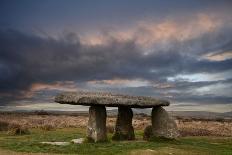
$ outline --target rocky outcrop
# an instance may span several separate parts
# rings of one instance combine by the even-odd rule
[[[179,135],[179,134],[176,123],[175,122],[172,118],[170,118],[168,114],[165,109],[164,109],[160,106],[156,107],[155,106],[152,110],[152,135],[156,137],[161,137],[173,139],[178,137]]]
[[[106,108],[103,106],[91,106],[89,109],[89,117],[87,129],[87,139],[90,141],[98,142],[102,141],[106,141],[107,140],[106,129]]]
[[[133,140],[135,139],[134,130],[132,124],[133,112],[131,108],[125,106],[121,106],[119,107],[118,108],[118,114],[116,122],[115,130],[114,134],[112,138],[114,140]]]

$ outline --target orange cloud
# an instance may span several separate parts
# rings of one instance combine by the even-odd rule
[[[149,84],[150,82],[146,80],[134,79],[135,80],[123,79],[115,78],[117,79],[105,80],[96,80],[88,81],[88,84],[95,85],[104,85],[119,86],[133,86],[131,87],[145,86]]]
[[[61,90],[66,89],[70,90],[69,89],[71,90],[76,89],[74,85],[74,82],[72,81],[67,81],[63,82],[57,82],[50,84],[39,83],[35,83],[31,85],[30,91],[35,91],[46,90],[44,89],[49,90]]]
[[[142,21],[138,22],[135,26],[128,28],[130,29],[118,30],[113,30],[103,34],[97,33],[99,34],[91,34],[85,35],[81,37],[81,42],[90,45],[94,45],[107,44],[108,41],[113,38],[119,41],[131,40],[135,40],[135,42],[143,47],[148,47],[167,43],[168,40],[175,39],[181,41],[190,39],[198,37],[203,34],[213,31],[220,27],[223,22],[218,18],[212,15],[202,13],[194,16],[190,19],[180,20],[167,19],[159,23],[155,22]]]
[[[225,51],[227,52],[215,53],[210,53],[203,56],[204,59],[207,59],[213,61],[222,61],[227,59],[231,59],[232,57],[232,51]]]
[[[19,93],[23,95],[19,96],[19,98],[32,98],[36,92],[47,90],[52,90],[69,91],[77,91],[78,89],[77,87],[76,89],[75,83],[72,81],[67,81],[63,82],[57,81],[59,82],[55,82],[51,84],[41,83],[33,83],[30,88],[30,89],[26,91],[22,91]]]

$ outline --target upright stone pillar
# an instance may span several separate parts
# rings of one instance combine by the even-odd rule
[[[105,141],[107,140],[106,129],[106,110],[105,106],[96,105],[89,107],[89,118],[87,128],[87,136],[88,140],[96,142]]]
[[[159,137],[161,137],[173,139],[178,137],[179,135],[179,134],[176,123],[175,122],[172,118],[170,118],[167,112],[160,106],[156,107],[153,107],[152,112],[152,136]]]
[[[135,139],[134,130],[132,124],[133,112],[131,108],[126,106],[119,106],[118,109],[118,114],[117,118],[116,123],[114,134],[112,138],[114,140],[133,140]]]

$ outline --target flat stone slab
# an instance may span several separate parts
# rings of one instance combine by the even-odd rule
[[[55,145],[60,146],[65,146],[71,144],[68,142],[41,142],[41,144]]]
[[[67,92],[59,94],[55,98],[55,102],[63,104],[80,105],[88,106],[97,105],[103,105],[109,107],[128,106],[134,108],[149,108],[159,106],[167,106],[170,104],[169,101],[156,99],[156,98],[140,96],[132,96],[116,94],[99,92]]]

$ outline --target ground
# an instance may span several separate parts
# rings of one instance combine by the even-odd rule
[[[80,138],[85,136],[85,130],[80,128],[66,128],[64,129],[58,129],[50,131],[46,131],[39,129],[32,129],[30,134],[26,135],[10,136],[3,132],[0,133],[0,146],[1,150],[0,154],[18,152],[42,153],[67,154],[100,154],[104,155],[117,154],[130,154],[134,155],[147,154],[165,154],[218,154],[232,154],[232,137],[192,137],[184,137],[177,140],[173,140],[169,141],[165,140],[158,140],[147,142],[142,140],[142,131],[136,129],[136,141],[129,141],[117,142],[111,141],[104,143],[96,143],[73,144],[66,146],[55,146],[43,144],[40,144],[40,142],[45,141],[70,141],[71,139]],[[108,134],[108,138],[112,136],[112,134]]]
[[[135,115],[133,119],[133,125],[135,129],[136,139],[135,141],[125,141],[119,142],[111,141],[112,134],[115,121],[115,117],[113,116],[107,118],[107,128],[109,141],[105,143],[95,143],[73,144],[66,146],[55,146],[43,144],[39,142],[48,141],[69,141],[73,139],[85,137],[86,130],[87,116],[83,115],[78,115],[74,116],[68,115],[53,115],[44,113],[46,114],[0,114],[0,131],[0,148],[0,155],[9,155],[13,154],[17,155],[52,154],[99,154],[104,155],[117,154],[146,155],[163,155],[178,154],[176,155],[184,154],[205,154],[228,155],[232,154],[232,120],[211,120],[184,118],[176,119],[177,124],[182,136],[178,139],[169,141],[160,139],[156,139],[148,142],[142,140],[143,130],[150,122],[149,117],[141,115]],[[16,124],[29,129],[30,133],[23,135],[11,135],[7,134],[9,129],[4,131],[3,125],[7,123],[12,124]]]

